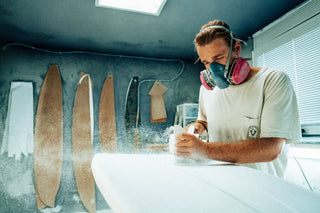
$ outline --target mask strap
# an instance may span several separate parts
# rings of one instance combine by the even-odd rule
[[[223,29],[228,32],[230,33],[230,30],[227,28],[223,26],[217,25],[212,25],[214,26],[210,26],[200,31],[200,33],[202,33],[206,31],[208,31],[214,28]]]
[[[233,36],[231,32],[229,31],[231,39],[230,44],[228,56],[227,62],[225,66],[225,70],[228,70],[229,69],[229,65],[230,63],[232,51],[233,45]]]

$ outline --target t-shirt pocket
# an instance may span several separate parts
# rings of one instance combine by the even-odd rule
[[[244,115],[245,125],[247,129],[247,139],[252,139],[259,138],[260,136],[260,131],[261,133],[260,126],[260,117],[256,117]]]

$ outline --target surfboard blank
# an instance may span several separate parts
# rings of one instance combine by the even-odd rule
[[[33,153],[34,149],[34,128],[33,93],[33,82],[12,81],[10,89],[7,115],[4,132],[2,140],[1,153],[2,154],[7,152],[9,157],[15,156],[15,160],[20,160],[22,154],[27,157],[29,153]]]

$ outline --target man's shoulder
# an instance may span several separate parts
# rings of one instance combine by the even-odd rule
[[[265,77],[276,78],[284,78],[284,77],[286,78],[288,76],[287,73],[281,70],[273,68],[268,68],[268,67],[266,68],[261,68],[263,69],[263,73],[262,73]]]
[[[290,79],[287,73],[281,70],[272,68],[262,68],[260,72],[262,72],[261,75],[260,75],[264,82],[265,81],[267,83],[276,83],[285,82],[289,80],[291,80]]]
[[[291,87],[292,84],[290,79],[287,73],[281,70],[270,68],[266,68],[266,69],[263,76],[264,82],[264,88],[266,89],[268,88],[272,90],[276,90],[278,89],[282,90],[285,88]]]

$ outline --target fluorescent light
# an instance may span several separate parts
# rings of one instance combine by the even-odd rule
[[[151,15],[159,16],[160,13],[163,7],[166,2],[166,0],[95,0],[95,5],[99,7],[104,7],[116,9],[131,11],[136,12],[143,13]]]

